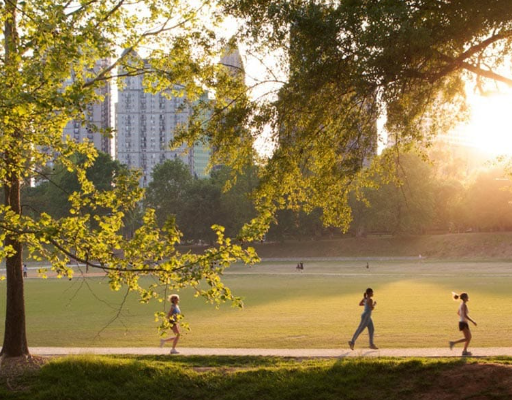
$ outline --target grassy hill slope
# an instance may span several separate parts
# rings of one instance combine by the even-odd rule
[[[355,359],[302,360],[256,357],[248,358],[214,357],[130,357],[126,356],[106,357],[79,356],[51,360],[38,371],[19,376],[0,375],[0,398],[7,400],[31,400],[44,399],[61,400],[84,399],[96,400],[139,399],[166,400],[170,398],[177,400],[192,399],[215,400],[308,400],[312,399],[335,400],[341,399],[376,400],[402,399],[413,400],[446,399],[510,399],[512,395],[512,382],[510,360],[454,359]]]
[[[295,258],[308,257],[416,257],[420,255],[430,258],[453,259],[503,259],[512,258],[512,231],[502,233],[473,233],[411,236],[403,237],[384,237],[348,238],[332,240],[310,241],[293,241],[281,243],[263,243],[255,246],[261,258],[269,258],[291,257]]]

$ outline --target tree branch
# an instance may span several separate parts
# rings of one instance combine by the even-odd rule
[[[88,87],[93,85],[100,80],[105,80],[106,75],[119,65],[126,57],[134,51],[137,46],[141,43],[143,39],[154,36],[157,36],[162,33],[178,28],[182,26],[191,20],[193,16],[185,19],[172,26],[167,27],[168,23],[171,21],[171,17],[167,18],[157,30],[149,31],[144,32],[138,39],[134,44],[124,51],[122,55],[113,63],[94,78],[84,84],[83,87]],[[206,3],[202,2],[204,3],[195,10],[198,11],[204,7]]]
[[[487,71],[466,62],[467,59],[484,50],[489,46],[498,41],[510,38],[512,36],[512,32],[507,32],[493,35],[480,43],[471,47],[467,50],[455,58],[446,55],[438,51],[437,53],[444,62],[445,60],[449,64],[431,77],[431,83],[445,76],[450,73],[459,69],[466,69],[480,76],[482,76],[511,85],[512,84],[512,80],[497,74],[491,71]]]
[[[512,86],[512,79],[505,77],[494,72],[493,71],[481,69],[481,68],[465,62],[462,62],[461,65],[462,68],[474,73],[480,76],[500,82],[507,84],[508,86]]]
[[[126,303],[126,301],[130,292],[130,291],[129,287],[128,287],[121,303],[114,317],[101,329],[97,333],[94,339],[99,338],[101,333],[120,317],[121,313],[122,315],[123,308]],[[126,325],[123,324],[126,329]]]
[[[49,238],[48,241],[54,246],[67,256],[93,268],[100,269],[106,271],[131,272],[165,272],[170,273],[175,271],[192,267],[198,265],[198,263],[185,264],[170,271],[166,269],[158,268],[139,268],[135,269],[131,268],[125,268],[109,267],[103,264],[96,264],[91,262],[87,259],[80,258],[73,254],[52,238]]]
[[[95,27],[97,29],[99,28],[100,24],[107,21],[120,7],[124,4],[125,0],[120,0],[102,19],[96,22]]]

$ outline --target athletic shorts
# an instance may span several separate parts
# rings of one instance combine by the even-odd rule
[[[469,329],[469,326],[467,322],[459,322],[459,330],[462,331],[465,329]]]

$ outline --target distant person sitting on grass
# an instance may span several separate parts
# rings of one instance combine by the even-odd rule
[[[164,339],[160,339],[160,347],[163,347],[166,342],[172,341],[172,348],[169,354],[178,354],[180,353],[176,350],[176,346],[179,340],[180,336],[178,317],[181,313],[178,303],[179,303],[179,295],[175,294],[169,295],[169,300],[171,303],[171,307],[167,315],[167,317],[172,325],[171,329],[176,336],[170,338]]]
[[[366,328],[368,328],[369,338],[369,344],[371,349],[379,349],[373,342],[374,336],[374,326],[371,317],[372,312],[376,305],[376,301],[372,300],[373,294],[373,290],[368,287],[363,295],[363,299],[360,301],[359,306],[364,306],[364,310],[361,316],[361,321],[352,338],[348,343],[351,350],[353,350],[356,341],[358,337],[362,332]]]
[[[469,297],[467,293],[463,293],[459,294],[452,292],[452,296],[454,300],[462,300],[457,313],[459,316],[459,330],[463,332],[464,338],[454,341],[449,341],[449,346],[451,351],[456,343],[464,343],[464,347],[462,352],[462,356],[470,356],[473,354],[471,352],[467,351],[467,349],[472,337],[469,327],[468,321],[471,321],[477,327],[477,323],[469,317],[469,311],[466,303],[469,301]]]

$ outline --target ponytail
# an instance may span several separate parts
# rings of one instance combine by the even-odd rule
[[[469,297],[467,292],[464,292],[460,294],[458,294],[454,292],[452,292],[452,296],[453,300],[457,300],[460,299],[466,302]],[[467,300],[464,300],[465,299]]]

